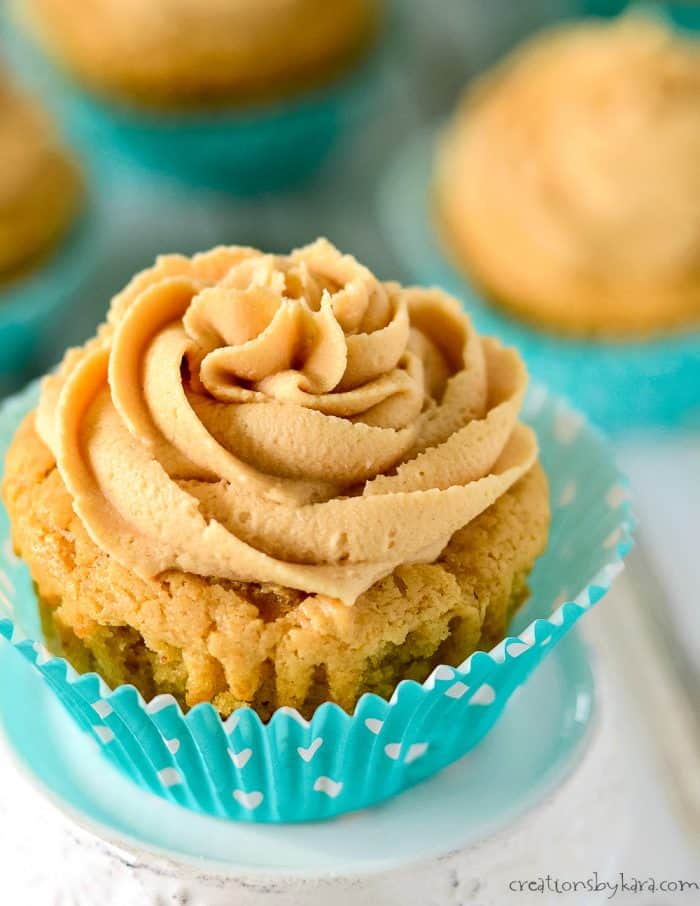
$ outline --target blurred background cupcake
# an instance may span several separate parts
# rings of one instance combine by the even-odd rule
[[[77,165],[68,151],[61,144],[50,122],[38,105],[15,88],[4,73],[0,72],[0,220],[0,285],[5,290],[8,284],[40,266],[70,230],[80,209],[83,195],[82,182]]]
[[[54,316],[82,278],[91,261],[84,244],[84,217],[87,196],[84,179],[72,154],[62,143],[52,123],[40,106],[16,87],[4,72],[0,72],[0,344],[3,354],[0,363],[0,387],[6,387],[25,370],[35,347],[51,325]]]
[[[286,96],[311,85],[320,84],[347,67],[364,50],[376,28],[377,8],[373,0],[341,0],[330,5],[319,0],[183,0],[145,4],[139,0],[100,0],[90,5],[69,0],[25,0],[26,15],[49,52],[90,89],[133,105],[159,109],[250,102],[257,98]]]
[[[82,134],[101,141],[106,137],[146,162],[216,187],[252,193],[297,182],[316,169],[367,93],[367,77],[375,72],[367,63],[377,39],[382,18],[380,0],[344,0],[330,5],[319,0],[206,0],[179,0],[175,3],[104,0],[85,5],[68,0],[17,0],[13,9],[24,30],[68,78],[61,97],[72,124]],[[28,66],[40,65],[29,50]]]
[[[535,377],[558,387],[606,430],[691,423],[700,413],[700,169],[700,46],[692,33],[673,28],[658,9],[655,15],[629,15],[618,20],[586,19],[537,33],[469,83],[446,126],[423,130],[395,155],[380,190],[380,214],[387,237],[416,281],[443,285],[456,294],[467,294],[469,309],[478,326],[521,348]]]
[[[493,301],[538,326],[569,334],[629,337],[696,325],[700,322],[700,46],[653,21],[631,18],[614,25],[589,23],[548,33],[529,43],[469,89],[443,139],[437,163],[435,184],[437,217],[442,238],[456,261]]]

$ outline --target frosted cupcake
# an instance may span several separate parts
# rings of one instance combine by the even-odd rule
[[[326,81],[353,63],[370,40],[377,26],[377,0],[338,0],[332,4],[319,0],[182,0],[144,3],[139,0],[101,0],[88,4],[71,0],[25,0],[23,7],[29,22],[50,53],[88,88],[121,101],[158,108],[180,108],[248,102],[261,98],[280,97]]]
[[[83,195],[79,170],[68,152],[61,144],[51,124],[38,106],[11,85],[7,78],[0,71],[0,286],[27,274],[38,268],[67,234],[74,223],[80,209]]]
[[[526,45],[468,91],[441,144],[435,182],[437,212],[442,238],[458,264],[482,287],[488,298],[535,324],[568,334],[630,337],[697,325],[700,321],[700,167],[700,48],[696,42],[649,21],[633,19],[616,24],[585,24],[558,30]]]
[[[410,289],[377,280],[366,268],[322,240],[283,257],[244,248],[219,248],[191,259],[169,255],[135,278],[113,301],[106,324],[84,348],[69,351],[58,373],[46,379],[38,411],[27,416],[8,453],[3,489],[17,550],[26,562],[65,652],[81,670],[93,667],[111,684],[134,683],[146,698],[168,691],[185,706],[210,701],[222,715],[249,704],[264,718],[286,705],[308,716],[325,700],[350,710],[365,691],[387,696],[404,677],[423,681],[437,664],[458,664],[477,648],[489,649],[504,635],[510,617],[526,598],[528,573],[547,542],[549,514],[547,488],[534,433],[517,420],[527,381],[518,353],[477,335],[456,301],[438,290]]]

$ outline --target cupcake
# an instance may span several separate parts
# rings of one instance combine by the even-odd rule
[[[266,721],[277,708],[294,708],[308,719],[324,701],[351,712],[364,692],[388,698],[402,679],[425,680],[437,665],[457,665],[477,649],[489,650],[503,638],[512,616],[528,597],[528,574],[548,542],[548,491],[534,432],[518,420],[528,378],[518,352],[477,335],[457,302],[443,292],[380,281],[357,261],[322,240],[283,257],[240,247],[220,248],[192,257],[163,256],[113,299],[105,325],[85,346],[68,352],[58,372],[45,379],[38,408],[25,418],[9,449],[2,489],[16,550],[29,567],[54,642],[79,671],[94,669],[111,686],[133,683],[147,700],[167,692],[185,709],[209,701],[223,717],[246,705]]]
[[[0,351],[0,397],[17,389],[36,368],[34,358],[43,341],[51,335],[59,316],[64,315],[97,264],[97,232],[94,228],[93,207],[82,170],[59,138],[50,119],[39,104],[16,88],[0,69]]]
[[[659,23],[634,18],[613,24],[589,23],[563,28],[533,40],[469,89],[441,143],[434,183],[437,216],[442,239],[454,259],[491,301],[533,324],[569,335],[628,338],[699,326],[700,318],[700,167],[700,50],[696,41],[676,34]]]
[[[37,269],[65,238],[76,220],[82,201],[82,184],[78,168],[68,151],[62,146],[51,124],[38,106],[14,87],[4,75],[0,74],[0,287]]]
[[[49,98],[77,140],[92,152],[98,165],[126,159],[188,183],[247,196],[288,189],[315,174],[329,153],[370,109],[384,81],[386,66],[379,44],[383,4],[378,0],[341,0],[332,4],[311,0],[180,0],[176,3],[105,0],[87,4],[66,0],[15,0],[14,30],[8,48],[15,66]]]
[[[52,56],[92,91],[133,105],[160,108],[184,108],[248,102],[261,98],[280,97],[328,80],[351,64],[369,42],[377,24],[377,0],[338,0],[331,4],[318,0],[180,0],[174,4],[157,0],[147,4],[137,0],[100,0],[87,4],[73,0],[24,0],[23,8],[32,27]]]

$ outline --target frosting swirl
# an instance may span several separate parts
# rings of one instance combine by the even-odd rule
[[[561,28],[532,40],[469,90],[443,141],[437,165],[438,201],[446,239],[492,296],[528,318],[576,333],[635,334],[691,323],[700,320],[700,114],[700,44],[649,20],[633,17],[614,24],[587,24]]]
[[[45,381],[37,422],[40,434],[52,451],[76,511],[96,545],[141,576],[151,578],[171,568],[224,579],[277,584],[350,602],[402,563],[435,560],[455,532],[488,507],[531,467],[537,456],[536,438],[516,420],[526,385],[526,371],[516,351],[478,337],[456,301],[437,290],[408,289],[379,281],[360,263],[321,240],[288,256],[267,255],[248,248],[221,248],[193,257],[167,256],[138,276],[113,301],[107,324],[85,348],[69,352],[58,374]]]

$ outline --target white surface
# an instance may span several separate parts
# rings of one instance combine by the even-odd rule
[[[700,535],[700,430],[676,434],[659,432],[636,436],[633,440],[620,444],[620,464],[630,477],[634,506],[639,522],[639,534],[667,596],[668,614],[675,623],[679,636],[687,647],[687,654],[696,664],[700,664],[700,608],[697,600],[700,587],[700,557],[697,552]]]
[[[635,606],[624,583],[601,606],[586,618],[587,633],[595,642],[596,674],[600,692],[600,718],[581,765],[550,800],[506,831],[470,849],[382,876],[328,879],[232,878],[202,876],[195,868],[157,860],[144,853],[119,851],[71,825],[28,784],[0,751],[0,870],[0,903],[15,906],[258,906],[273,902],[277,906],[365,906],[369,903],[379,906],[490,906],[562,903],[590,906],[598,902],[667,906],[697,903],[699,894],[617,895],[609,901],[610,891],[594,896],[511,893],[508,882],[549,876],[563,880],[584,880],[597,871],[602,880],[616,881],[618,872],[641,878],[700,880],[700,864],[670,812],[653,753],[617,678],[616,646],[605,611]],[[333,833],[332,823],[319,832]]]

